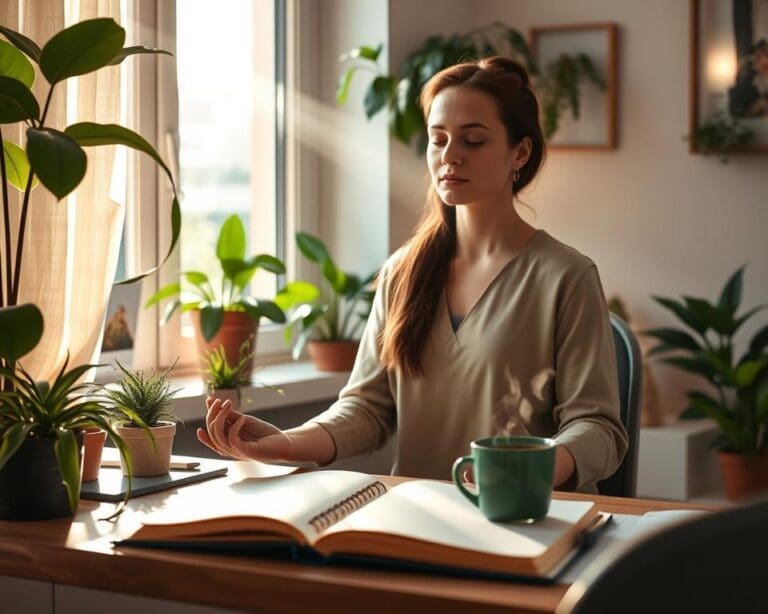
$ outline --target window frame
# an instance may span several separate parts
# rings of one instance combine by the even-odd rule
[[[317,199],[319,183],[317,154],[302,144],[302,106],[318,89],[316,44],[318,40],[318,9],[314,3],[303,3],[297,0],[271,0],[276,29],[285,26],[280,48],[273,49],[276,66],[275,187],[276,251],[255,249],[275,253],[285,262],[289,279],[301,278],[317,281],[320,275],[301,259],[292,239],[297,229],[317,233],[319,226]],[[141,205],[129,207],[126,219],[126,266],[129,273],[154,267],[164,255],[170,240],[171,185],[153,162],[145,156],[130,159],[128,194],[129,202]],[[133,128],[153,142],[175,177],[179,177],[178,144],[178,98],[175,63],[164,56],[138,56],[131,79],[134,88],[129,114]],[[167,326],[159,325],[164,304],[140,311],[136,367],[166,367],[179,357],[177,371],[197,370],[198,364],[194,337],[183,336],[176,316]],[[129,8],[132,23],[137,25],[133,43],[157,47],[176,54],[176,1],[134,0]],[[283,327],[262,319],[257,340],[257,364],[266,364],[290,361],[290,348],[283,339]],[[176,281],[180,266],[180,252],[177,248],[159,272],[143,280],[142,303],[162,286]]]

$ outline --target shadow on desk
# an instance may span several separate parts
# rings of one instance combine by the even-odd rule
[[[626,614],[654,612],[735,612],[747,614],[768,612],[768,592],[765,588],[768,547],[768,498],[742,506],[700,516],[662,529],[639,540],[620,545],[616,550],[606,552],[595,560],[567,592],[556,614],[591,614],[619,612]]]

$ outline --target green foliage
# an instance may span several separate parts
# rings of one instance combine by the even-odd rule
[[[251,346],[251,339],[246,339],[239,349],[238,362],[234,365],[229,365],[223,345],[204,354],[205,368],[203,372],[206,378],[206,384],[209,391],[220,389],[237,389],[250,383],[250,371],[248,367],[249,362],[253,357],[256,349]]]
[[[353,340],[370,314],[374,292],[371,287],[377,273],[373,273],[364,279],[352,273],[341,271],[335,264],[325,244],[319,239],[307,233],[297,232],[295,238],[301,253],[320,268],[322,276],[322,288],[306,281],[295,281],[287,284],[276,296],[275,301],[283,310],[292,310],[285,331],[286,342],[291,342],[294,326],[300,325],[301,329],[293,348],[293,358],[298,359],[306,342],[314,331],[322,341]]]
[[[11,366],[20,358],[33,350],[37,345],[42,337],[44,326],[43,317],[39,309],[33,304],[23,304],[16,307],[8,308],[0,308],[0,358]]]
[[[275,302],[264,299],[257,299],[247,294],[247,287],[256,271],[262,269],[274,274],[285,274],[285,265],[272,255],[262,254],[246,258],[246,238],[244,226],[237,215],[233,214],[224,221],[217,241],[216,254],[222,270],[222,284],[218,294],[205,273],[197,271],[185,271],[181,273],[184,284],[190,290],[184,294],[182,284],[175,282],[164,286],[146,302],[145,307],[173,297],[172,301],[167,304],[160,323],[165,324],[177,309],[183,311],[200,310],[201,327],[204,338],[209,342],[220,328],[224,312],[233,311],[247,312],[256,320],[265,317],[273,322],[282,323],[286,321],[285,315]]]
[[[728,164],[728,154],[736,148],[751,144],[754,139],[754,132],[723,112],[717,112],[708,118],[696,128],[692,134],[685,137],[690,140],[695,150],[707,155],[718,155],[721,163]]]
[[[145,429],[153,439],[147,428],[156,426],[161,421],[179,422],[172,409],[173,397],[179,390],[171,390],[168,375],[175,365],[176,361],[165,371],[160,374],[145,374],[142,370],[130,371],[117,361],[115,362],[124,375],[114,386],[103,388],[101,399],[108,410],[113,421]]]
[[[127,466],[131,466],[130,456],[122,439],[111,426],[109,410],[97,399],[87,397],[86,393],[92,389],[91,385],[77,383],[88,370],[99,365],[81,365],[68,370],[68,357],[57,376],[50,382],[36,382],[28,372],[18,363],[11,367],[0,367],[0,376],[13,385],[11,389],[0,391],[0,470],[28,437],[55,439],[54,449],[72,510],[76,510],[80,489],[80,459],[75,433],[88,426],[96,426],[105,430],[118,449]],[[114,515],[121,513],[129,494],[128,494]],[[8,360],[8,355],[3,355],[4,360]]]
[[[764,326],[754,335],[746,351],[736,361],[735,356],[734,335],[753,315],[766,306],[759,306],[741,314],[736,315],[741,302],[744,266],[733,274],[723,288],[716,304],[700,298],[685,296],[679,301],[671,298],[653,297],[655,301],[674,314],[684,325],[684,329],[666,328],[651,329],[642,333],[656,339],[659,343],[651,350],[650,355],[663,354],[661,361],[702,378],[709,383],[715,392],[715,397],[701,391],[688,391],[689,405],[683,417],[710,417],[716,420],[721,430],[719,445],[724,450],[741,453],[751,457],[768,447],[768,326]]]
[[[337,88],[337,104],[346,103],[353,76],[360,69],[375,76],[367,89],[364,99],[365,112],[368,119],[385,109],[389,112],[391,134],[407,145],[419,134],[419,147],[424,150],[427,142],[423,116],[418,104],[418,98],[424,84],[439,71],[457,63],[494,55],[504,55],[515,58],[526,67],[542,104],[542,120],[545,137],[549,138],[556,132],[561,114],[569,108],[574,117],[578,118],[580,109],[580,88],[583,82],[590,81],[603,90],[606,84],[589,57],[583,54],[572,55],[564,54],[548,66],[541,76],[522,33],[499,22],[463,34],[447,36],[437,35],[428,38],[403,61],[397,76],[385,74],[377,64],[382,47],[360,46],[341,56],[342,61],[354,60],[355,64],[343,72]]]

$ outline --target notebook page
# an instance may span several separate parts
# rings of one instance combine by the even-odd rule
[[[506,556],[525,557],[538,557],[562,535],[563,531],[583,517],[595,505],[590,502],[553,500],[547,518],[532,524],[490,522],[485,518],[480,510],[463,497],[454,485],[426,480],[416,480],[397,485],[389,490],[386,495],[369,503],[326,530],[326,534],[357,530],[393,534],[450,546]]]
[[[296,527],[309,539],[314,538],[315,532],[308,523],[311,518],[352,493],[365,487],[374,480],[368,474],[346,471],[320,471],[267,478],[245,478],[234,483],[217,485],[203,491],[199,489],[181,489],[165,501],[159,510],[146,517],[142,522],[147,525],[173,524],[235,516],[259,516],[283,521]]]

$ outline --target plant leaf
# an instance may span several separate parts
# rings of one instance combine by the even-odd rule
[[[0,470],[19,448],[26,438],[28,434],[35,425],[23,422],[18,422],[9,426],[1,433],[0,442]]]
[[[655,301],[675,314],[681,321],[700,334],[704,334],[707,328],[707,325],[698,320],[694,314],[690,313],[686,306],[672,299],[663,297],[653,296],[652,297]]]
[[[330,255],[324,243],[318,238],[308,233],[301,232],[297,232],[295,236],[297,245],[304,256],[315,263],[321,264],[330,259]]]
[[[122,48],[108,64],[109,66],[118,65],[124,61],[128,56],[139,54],[164,54],[169,56],[173,56],[173,54],[167,51],[160,49],[143,47],[145,46],[137,45],[139,46],[133,46]]]
[[[37,43],[28,37],[20,33],[10,29],[4,26],[0,25],[0,32],[17,48],[31,58],[36,62],[39,62],[41,50]]]
[[[181,286],[179,282],[174,282],[165,286],[159,290],[145,303],[144,308],[147,308],[159,302],[164,299],[177,294],[181,293]]]
[[[10,141],[4,139],[3,144],[3,153],[5,160],[7,181],[21,192],[26,189],[26,185],[29,178],[30,168],[26,153],[21,147]],[[31,187],[33,188],[40,184],[38,178],[34,175]]]
[[[740,387],[748,387],[753,383],[756,377],[768,362],[768,360],[757,360],[753,361],[748,361],[741,364],[736,368],[734,375],[735,383]]]
[[[125,30],[110,18],[97,18],[77,23],[55,34],[44,46],[41,52],[39,62],[42,73],[51,85],[73,76],[89,73],[108,65],[122,49],[125,39]]]
[[[250,262],[257,267],[275,274],[285,274],[286,270],[284,263],[275,257],[267,254],[260,254],[252,258]]]
[[[756,401],[756,417],[759,424],[761,424],[768,420],[768,377],[758,386]]]
[[[61,430],[58,434],[54,449],[58,462],[63,482],[67,492],[71,511],[76,512],[80,494],[80,463],[78,446],[75,434],[72,430]]]
[[[238,215],[234,214],[226,218],[222,226],[217,243],[216,251],[217,257],[222,262],[227,259],[233,259],[243,261],[245,257],[246,245],[246,237],[243,225]]]
[[[76,142],[64,133],[50,128],[35,129],[30,127],[27,131],[27,155],[33,171],[39,178],[41,183],[54,195],[60,200],[73,191],[79,184],[85,175],[87,164],[87,159],[84,151]]]
[[[395,81],[393,77],[386,76],[378,76],[372,81],[367,90],[364,99],[364,108],[366,116],[369,120],[382,109],[385,108],[393,97],[395,89]]]
[[[275,323],[286,323],[286,318],[285,314],[278,305],[271,301],[263,299],[256,299],[259,309],[264,317]]]
[[[356,67],[350,67],[342,74],[337,87],[336,98],[337,104],[341,105],[346,103],[351,82],[353,76],[356,71]]]
[[[768,344],[768,324],[760,330],[755,334],[750,344],[750,354],[756,356],[760,354],[765,348]]]
[[[670,328],[654,328],[640,333],[646,336],[654,337],[662,342],[667,347],[664,349],[680,349],[694,351],[701,351],[701,347],[694,338],[685,332]]]
[[[320,295],[320,291],[318,287],[310,282],[300,281],[289,282],[275,297],[275,303],[283,309],[288,309],[298,304],[307,303],[311,303],[318,299]]]
[[[220,329],[223,321],[223,309],[218,306],[213,306],[209,305],[200,309],[200,321],[201,331],[206,341],[210,341]]]
[[[34,67],[24,54],[13,45],[4,41],[0,40],[0,76],[4,76],[16,79],[24,84],[27,88],[31,88],[35,77]]]
[[[684,300],[689,312],[693,315],[695,319],[705,325],[707,329],[711,328],[720,334],[727,334],[733,325],[733,319],[728,311],[719,308],[711,304],[707,300],[688,296],[683,296]]]
[[[741,266],[730,278],[726,283],[720,295],[718,302],[718,307],[723,310],[728,311],[733,316],[738,308],[741,301],[742,294],[744,266]]]
[[[14,123],[30,119],[39,119],[40,113],[39,105],[34,95],[26,85],[17,79],[5,76],[0,76],[0,124]]]
[[[92,122],[81,122],[69,126],[65,129],[65,133],[82,147],[110,145],[123,145],[144,153],[152,158],[165,172],[172,185],[175,193],[175,182],[170,170],[151,144],[140,135],[133,131],[117,124],[100,124]]]
[[[347,277],[345,273],[336,267],[332,260],[329,258],[323,263],[322,272],[324,277],[331,285],[336,293],[340,295],[344,295],[347,287]]]
[[[167,304],[160,321],[161,325],[165,325],[170,319],[175,311],[179,308],[181,304],[181,300],[175,300]]]
[[[41,339],[44,328],[43,317],[38,307],[33,304],[27,303],[16,306],[0,308],[0,356],[9,362],[13,363],[34,349]]]

